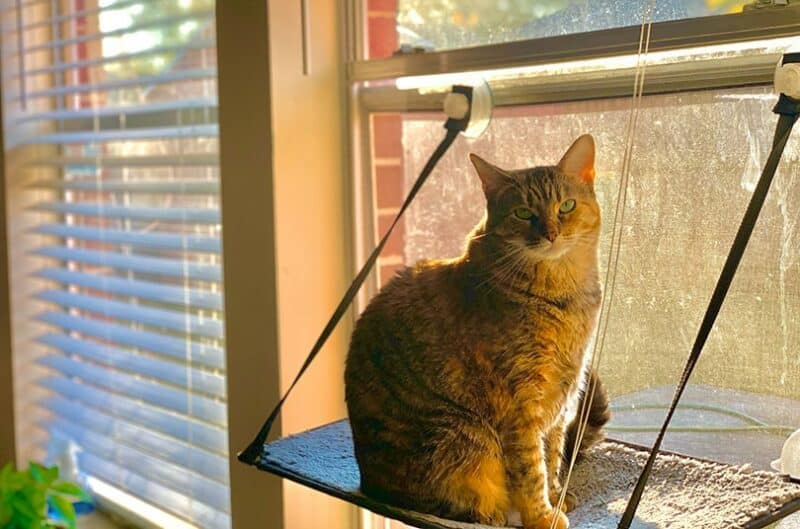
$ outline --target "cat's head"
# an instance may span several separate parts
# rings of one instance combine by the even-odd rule
[[[481,180],[487,201],[486,234],[503,243],[504,247],[519,251],[534,261],[559,259],[577,249],[595,247],[599,235],[601,218],[600,209],[594,193],[594,171],[595,145],[591,135],[581,135],[569,148],[557,165],[537,167],[519,170],[504,170],[489,163],[474,154],[469,155]]]

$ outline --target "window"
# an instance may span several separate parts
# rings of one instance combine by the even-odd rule
[[[104,506],[142,523],[167,527],[230,528],[229,512],[227,423],[220,224],[214,2],[210,0],[76,0],[71,2],[29,0],[3,2],[0,11],[2,34],[2,70],[12,269],[18,447],[21,460],[45,458],[66,467],[74,459],[76,474]]]
[[[474,151],[505,168],[555,163],[578,134],[591,132],[598,142],[597,187],[605,218],[601,265],[605,267],[630,109],[639,34],[640,6],[621,2],[500,2],[496,13],[469,18],[483,2],[404,2],[367,2],[367,59],[351,65],[359,119],[356,198],[365,227],[361,234],[361,249],[371,248],[399,209],[402,199],[442,136],[441,98],[453,83],[483,79],[492,87],[496,108],[487,133],[475,140],[460,138],[438,166],[384,250],[372,288],[372,294],[400,268],[420,259],[459,256],[467,233],[481,217],[485,202],[466,154]],[[781,52],[800,42],[787,28],[800,24],[800,11],[794,8],[745,9],[740,2],[674,2],[656,3],[642,100],[635,132],[615,295],[600,370],[613,398],[614,414],[610,436],[646,445],[653,442],[737,227],[768,153],[775,122],[771,79]],[[800,427],[799,289],[796,224],[799,139],[792,138],[744,261],[663,448],[697,456],[767,469],[790,432]],[[408,37],[410,28],[434,49],[387,58]],[[508,18],[507,13],[523,7],[541,14]],[[586,17],[569,17],[578,10],[588,10]],[[621,17],[597,18],[602,10]],[[392,23],[376,24],[377,17],[392,18]]]

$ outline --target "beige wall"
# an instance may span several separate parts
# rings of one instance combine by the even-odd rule
[[[282,528],[282,481],[239,463],[235,454],[250,442],[271,405],[279,396],[277,321],[274,232],[269,63],[266,2],[216,2],[220,141],[221,195],[225,304],[231,503],[232,524],[235,529]]]
[[[232,452],[241,449],[250,441],[281,391],[285,390],[345,289],[350,276],[350,216],[347,205],[345,110],[340,2],[329,0],[308,0],[307,39],[310,75],[303,74],[303,37],[300,2],[267,0],[268,13],[259,2],[217,2],[221,144],[222,194],[230,437]],[[356,510],[342,502],[245,467],[231,458],[233,528],[279,528],[282,523],[288,529],[347,528],[356,527]],[[343,323],[287,403],[274,435],[284,435],[344,417],[342,381],[348,322]]]
[[[342,2],[331,0],[307,0],[306,42],[309,70],[306,76],[303,71],[303,35],[300,2],[269,0],[274,169],[281,382],[284,389],[288,386],[346,288],[350,279],[349,210],[347,203],[349,185],[345,176],[347,144],[345,136],[347,113],[345,109]],[[349,318],[345,319],[287,402],[283,419],[283,434],[289,434],[344,417],[343,382],[344,357],[349,333]],[[284,489],[286,527],[290,529],[316,529],[320,527],[355,527],[355,510],[337,500],[287,482]]]

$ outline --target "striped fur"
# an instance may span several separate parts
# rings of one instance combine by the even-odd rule
[[[495,525],[503,525],[510,507],[520,511],[525,529],[568,528],[567,516],[552,507],[561,490],[560,478],[568,422],[567,401],[576,401],[583,381],[584,352],[595,323],[601,297],[597,265],[600,212],[593,188],[594,145],[590,136],[579,137],[558,165],[507,172],[473,156],[487,199],[487,214],[471,235],[463,256],[452,260],[425,261],[402,271],[374,298],[360,318],[353,334],[345,372],[347,402],[364,492],[389,503],[460,520]],[[598,440],[604,420],[590,421],[589,442]],[[559,212],[569,208],[569,200],[575,200],[575,211]],[[599,407],[597,417],[607,417]]]

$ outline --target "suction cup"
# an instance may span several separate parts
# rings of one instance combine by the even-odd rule
[[[483,134],[488,127],[491,120],[492,112],[494,104],[492,92],[487,82],[482,78],[472,84],[473,91],[472,100],[472,104],[470,112],[469,124],[463,135],[469,138],[476,138]]]
[[[474,79],[467,83],[458,83],[462,86],[468,86],[472,89],[471,100],[462,93],[454,91],[447,94],[444,101],[444,112],[449,118],[459,120],[468,119],[467,127],[461,133],[468,138],[477,138],[486,130],[491,120],[493,105],[493,95],[487,82],[482,79]]]

